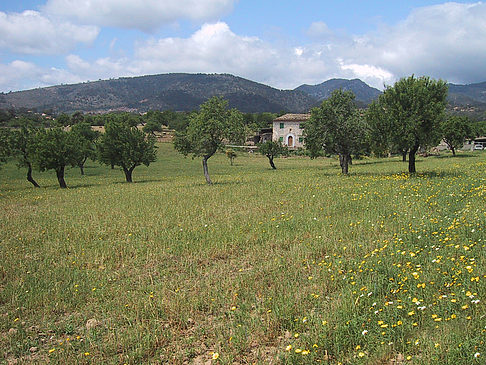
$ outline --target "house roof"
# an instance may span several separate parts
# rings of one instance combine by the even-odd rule
[[[278,122],[293,121],[305,121],[309,119],[310,118],[310,114],[285,114],[275,119],[274,121]]]

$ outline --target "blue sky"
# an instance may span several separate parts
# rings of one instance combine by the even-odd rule
[[[474,1],[365,1],[359,0],[337,1],[308,1],[282,0],[278,2],[261,0],[33,0],[22,1],[3,0],[0,6],[0,91],[5,92],[52,85],[128,76],[175,72],[229,73],[284,89],[294,88],[304,83],[317,84],[332,78],[359,78],[371,85],[380,88],[410,74],[427,75],[456,83],[483,82],[486,77],[486,3]]]

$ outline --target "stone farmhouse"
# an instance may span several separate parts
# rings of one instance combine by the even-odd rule
[[[285,146],[292,148],[303,148],[304,146],[303,126],[302,124],[310,118],[310,114],[286,114],[276,118],[273,122],[273,134],[272,139],[275,141],[279,141]]]

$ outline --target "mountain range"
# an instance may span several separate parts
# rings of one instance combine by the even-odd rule
[[[0,109],[21,109],[59,113],[63,112],[70,113],[77,111],[99,113],[120,110],[139,112],[151,110],[164,110],[187,111],[196,110],[200,104],[215,95],[222,96],[229,101],[229,105],[243,112],[292,112],[296,113],[307,112],[323,100],[329,97],[333,90],[340,88],[355,92],[357,105],[365,106],[380,95],[381,91],[368,85],[359,79],[348,80],[342,79],[332,79],[317,85],[302,85],[293,90],[280,90],[266,85],[228,74],[198,74],[173,73],[134,77],[127,77],[68,85],[61,85],[16,92],[0,93]],[[486,111],[486,82],[464,85],[449,84],[449,103],[456,108],[476,108]]]

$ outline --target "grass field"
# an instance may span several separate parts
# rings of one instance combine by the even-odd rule
[[[182,158],[169,144],[159,145],[159,159],[152,166],[135,168],[133,184],[124,183],[123,172],[89,163],[84,178],[77,169],[67,170],[66,179],[69,189],[59,190],[54,172],[34,174],[42,188],[33,189],[12,161],[0,170],[0,363],[125,364],[167,363],[172,364],[402,364],[485,364],[486,286],[486,153],[476,153],[418,159],[416,177],[404,173],[408,167],[397,158],[356,160],[350,169],[350,176],[341,176],[337,160],[296,157],[275,160],[278,170],[272,171],[265,157],[241,153],[232,167],[223,153],[208,160],[214,186],[206,186],[200,161]]]

